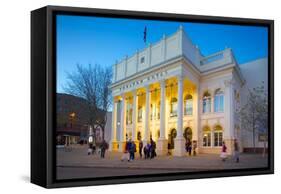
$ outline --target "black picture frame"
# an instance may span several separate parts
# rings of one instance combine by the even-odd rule
[[[66,187],[130,183],[192,179],[221,177],[270,174],[274,174],[274,20],[269,20],[253,19],[207,16],[191,15],[164,13],[145,12],[87,8],[47,6],[31,12],[31,182],[40,186],[48,188]],[[56,148],[54,143],[55,137],[55,132],[54,132],[56,116],[55,111],[56,106],[55,102],[56,86],[56,21],[55,17],[58,13],[62,14],[95,16],[142,19],[173,21],[182,21],[212,23],[263,26],[268,28],[268,61],[269,69],[268,73],[269,103],[269,120],[268,164],[267,168],[227,170],[220,171],[179,173],[167,174],[120,177],[94,178],[86,179],[56,180],[55,176],[56,168],[55,152]]]

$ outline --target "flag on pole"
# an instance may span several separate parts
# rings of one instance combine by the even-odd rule
[[[147,37],[147,27],[145,25],[144,32],[144,38],[143,36],[144,43],[146,43]]]

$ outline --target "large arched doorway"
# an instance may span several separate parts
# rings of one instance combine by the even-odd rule
[[[168,137],[168,149],[174,149],[174,139],[176,138],[177,134],[177,132],[175,128],[173,128],[170,133]]]
[[[142,137],[141,132],[139,130],[137,133],[137,140],[140,141],[141,141]]]
[[[183,135],[186,141],[189,141],[187,140],[191,141],[192,139],[192,129],[190,127],[186,127],[188,128],[185,128],[184,133]]]

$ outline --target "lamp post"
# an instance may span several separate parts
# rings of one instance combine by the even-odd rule
[[[73,112],[69,114],[70,120],[70,128],[72,128],[73,122],[76,115],[75,112]]]

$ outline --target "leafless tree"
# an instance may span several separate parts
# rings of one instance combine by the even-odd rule
[[[246,104],[240,108],[239,113],[239,117],[242,123],[243,128],[252,132],[252,137],[254,152],[256,152],[256,135],[258,134],[262,134],[266,136],[267,138],[268,126],[268,102],[267,93],[265,90],[264,86],[264,82],[262,82],[261,86],[256,87],[251,89],[248,89],[248,94]],[[264,143],[264,152],[266,148]]]
[[[111,83],[112,72],[110,67],[101,66],[96,64],[94,65],[89,64],[87,67],[78,64],[76,71],[71,73],[67,72],[67,82],[64,88],[65,92],[70,94],[76,96],[83,98],[88,102],[89,113],[88,118],[88,124],[92,126],[95,134],[97,127],[102,128],[102,137],[104,140],[104,133],[105,127],[107,120],[107,112],[111,104],[111,93],[109,87]]]

